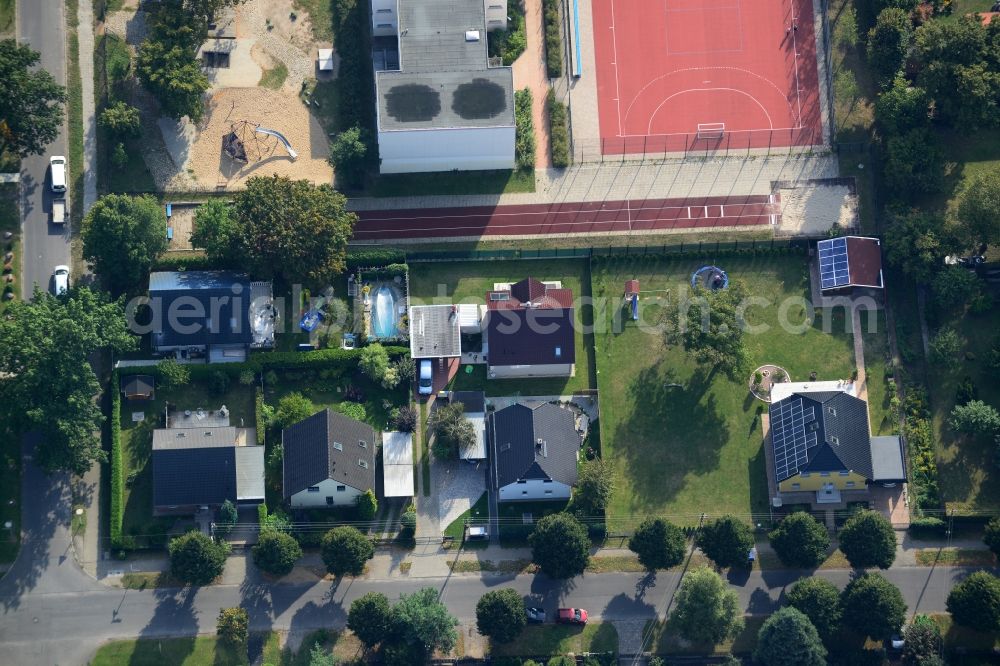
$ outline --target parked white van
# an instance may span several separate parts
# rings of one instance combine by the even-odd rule
[[[53,192],[62,193],[66,191],[66,158],[63,156],[52,156],[50,159],[51,183],[51,189]]]

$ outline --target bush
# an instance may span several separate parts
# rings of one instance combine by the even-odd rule
[[[981,632],[992,632],[1000,629],[1000,579],[988,572],[980,571],[972,574],[952,589],[946,601],[947,609],[956,623]]]
[[[207,585],[221,575],[230,549],[227,544],[216,542],[199,532],[192,531],[171,540],[169,547],[169,552],[171,567],[171,575],[177,579],[193,585]]]
[[[825,557],[830,541],[828,530],[807,513],[797,512],[783,519],[776,529],[771,532],[769,536],[772,545],[782,562],[791,567],[810,568],[817,566]]]
[[[984,543],[995,555],[1000,556],[1000,519],[993,517],[986,526],[983,539]]]
[[[177,388],[187,385],[190,381],[190,367],[187,365],[182,365],[172,358],[169,358],[160,362],[156,367],[156,373],[162,384],[167,388]]]
[[[111,487],[110,510],[110,536],[112,548],[117,549],[123,548],[122,541],[122,530],[124,515],[124,492],[123,461],[121,437],[121,400],[120,377],[118,371],[113,371],[111,381],[111,416],[110,421],[111,443]]]
[[[543,9],[545,44],[546,69],[548,78],[560,78],[563,73],[562,36],[559,0],[543,0]]]
[[[888,569],[896,558],[896,539],[894,530],[890,522],[878,512],[869,510],[862,510],[852,516],[847,520],[840,533],[840,548],[853,567],[860,569],[875,567]]]
[[[501,57],[504,66],[510,66],[526,50],[526,38],[524,9],[522,0],[514,0],[508,4],[508,26],[506,31],[493,31],[488,34],[488,49],[490,57]]]
[[[566,106],[555,98],[554,90],[550,88],[546,100],[549,117],[550,135],[550,147],[553,166],[557,168],[566,168],[570,165],[568,118]]]
[[[277,426],[283,429],[287,428],[306,419],[315,412],[315,407],[311,401],[300,393],[294,392],[285,396],[280,399],[275,414],[275,419]]]
[[[905,629],[904,638],[903,663],[909,666],[931,666],[927,660],[940,655],[943,645],[940,629],[935,621],[926,615],[917,615]]]
[[[733,516],[724,516],[703,526],[697,538],[697,545],[709,559],[713,561],[719,568],[738,567],[743,567],[747,566],[749,552],[755,545],[753,533],[749,525]]]
[[[946,531],[946,523],[942,519],[934,517],[923,517],[912,520],[908,530],[913,536],[923,538],[931,538],[944,536]]]
[[[258,387],[255,392],[255,421],[257,440],[257,445],[261,446],[265,445],[265,434],[268,420],[266,412],[270,410],[265,403],[263,390]]]
[[[223,395],[229,390],[230,379],[227,373],[221,371],[217,371],[212,374],[210,380],[210,391],[216,395]]]
[[[409,406],[404,406],[393,410],[391,417],[391,426],[396,430],[402,432],[412,432],[416,429],[417,419],[417,414],[416,410]]]
[[[358,496],[356,500],[359,520],[364,521],[369,521],[373,519],[378,509],[378,503],[374,493],[370,488],[362,494]]]
[[[217,620],[217,635],[222,642],[232,646],[245,648],[249,631],[249,619],[247,610],[241,607],[221,608]]]
[[[535,137],[533,125],[532,106],[532,95],[530,89],[526,88],[515,92],[515,161],[518,169],[529,169],[534,167],[535,161]]]
[[[224,537],[228,536],[231,531],[238,520],[238,512],[236,506],[227,498],[221,506],[218,513],[217,531]]]
[[[342,526],[331,529],[324,535],[321,545],[321,555],[328,572],[339,578],[346,575],[358,576],[363,573],[366,562],[374,556],[374,545],[371,540],[354,527]]]
[[[287,533],[280,531],[270,529],[260,532],[258,543],[252,548],[253,560],[259,569],[276,576],[284,576],[291,572],[296,562],[302,555],[302,551],[297,541]]]

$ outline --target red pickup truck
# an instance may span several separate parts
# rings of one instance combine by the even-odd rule
[[[559,608],[557,614],[557,622],[561,623],[576,624],[586,624],[588,619],[588,614],[586,610],[574,608]]]

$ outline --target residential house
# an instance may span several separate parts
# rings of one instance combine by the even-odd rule
[[[488,421],[490,444],[493,452],[494,476],[499,501],[567,500],[578,477],[577,468],[582,437],[576,427],[576,418],[574,412],[557,404],[533,401],[511,405],[491,413]]]
[[[854,383],[840,382],[779,383],[772,386],[769,413],[769,474],[773,475],[774,504],[795,503],[800,500],[822,504],[842,503],[853,499],[864,500],[872,484],[893,484],[907,481],[901,437],[871,437],[867,404],[854,394]]]
[[[202,507],[217,508],[227,500],[238,505],[252,505],[264,502],[264,446],[257,446],[255,429],[229,426],[228,412],[224,407],[217,412],[188,411],[173,418],[168,414],[166,427],[153,430],[151,462],[153,477],[153,515],[192,514]]]
[[[150,308],[152,313],[151,332],[152,349],[154,353],[191,357],[206,357],[209,362],[241,362],[246,360],[249,350],[273,347],[275,313],[272,303],[271,282],[252,282],[247,276],[223,271],[185,271],[181,272],[154,272],[150,274],[149,288]]]
[[[461,325],[458,305],[426,305],[424,306],[410,306],[409,311],[409,329],[411,358],[416,359],[431,359],[456,358],[461,355]]]
[[[572,376],[575,372],[575,327],[572,290],[563,288],[560,282],[542,282],[530,277],[514,284],[495,284],[494,289],[486,294],[487,311],[484,336],[484,353],[487,358],[487,370],[489,378],[541,377]]]
[[[375,468],[374,451],[376,444],[375,431],[370,425],[346,416],[327,408],[282,431],[283,458],[283,495],[293,508],[341,507],[354,505],[360,495],[375,488]]]

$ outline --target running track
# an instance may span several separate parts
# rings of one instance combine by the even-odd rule
[[[358,241],[423,238],[461,238],[491,236],[516,236],[651,232],[681,229],[767,225],[778,220],[779,208],[774,195],[752,195],[736,197],[705,197],[685,199],[656,199],[527,205],[507,205],[491,207],[445,208],[380,211],[358,211],[359,220],[355,228],[354,239]]]

